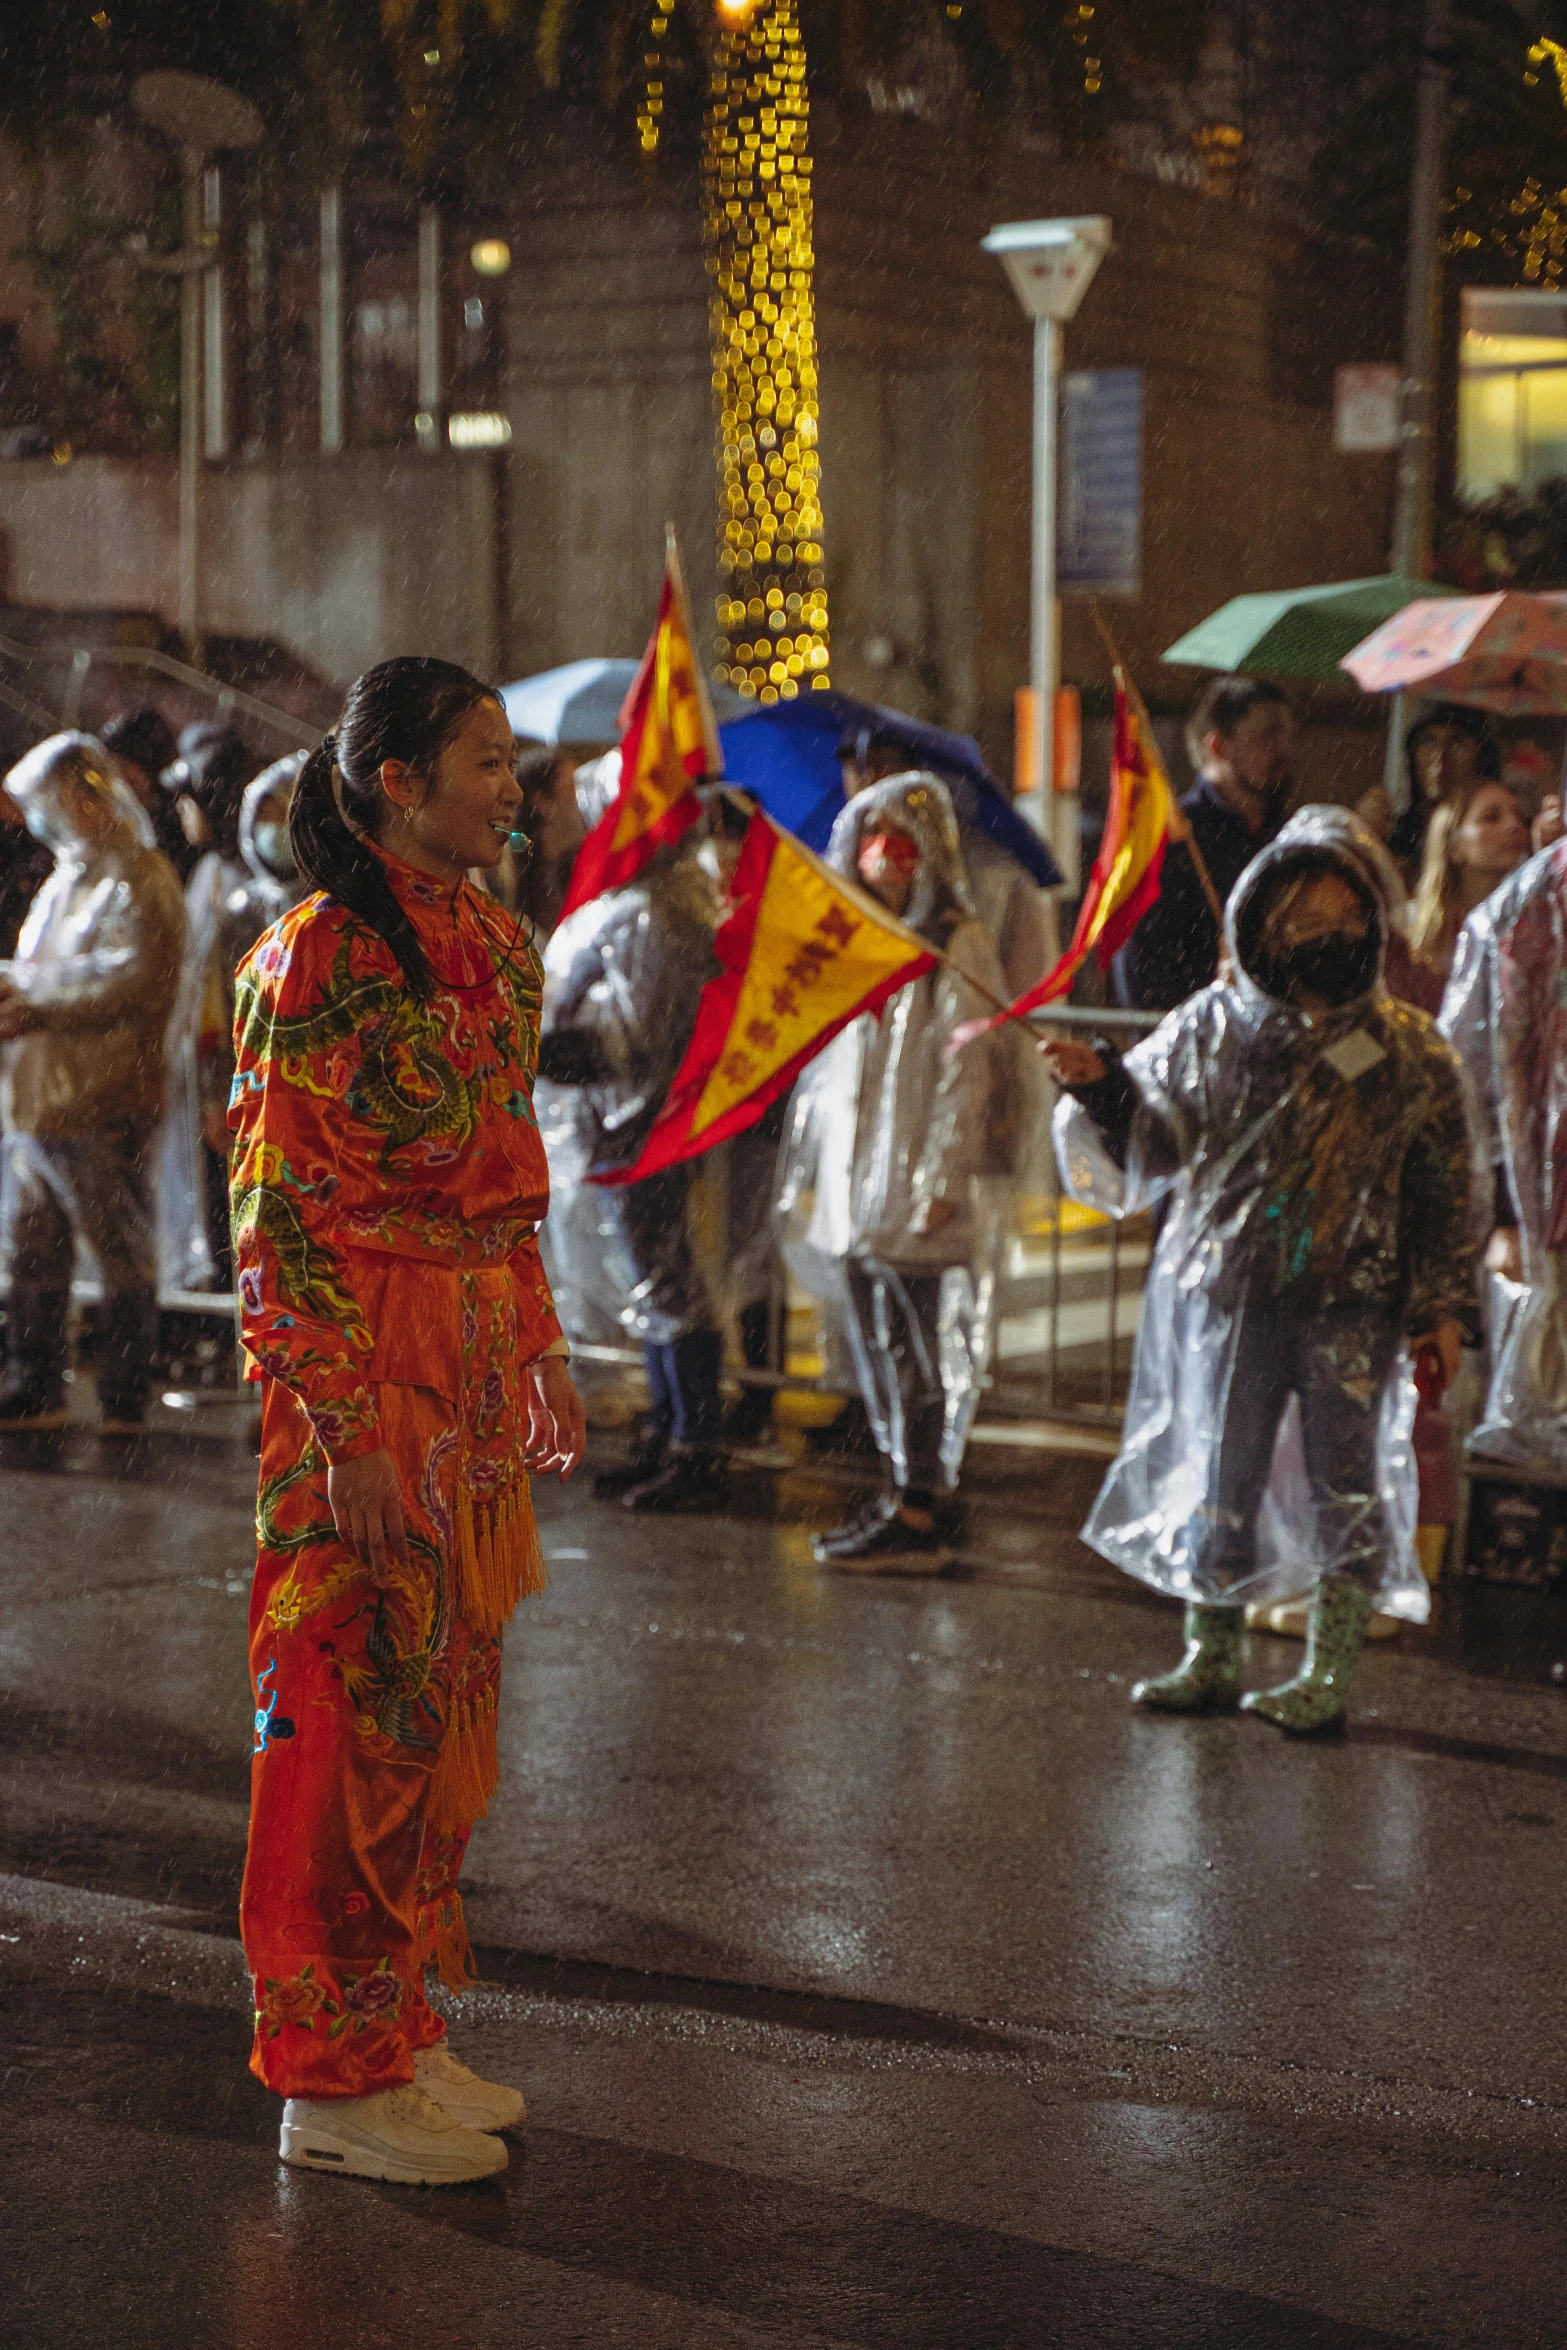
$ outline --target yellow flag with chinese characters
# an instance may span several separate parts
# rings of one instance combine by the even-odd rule
[[[636,1163],[597,1180],[618,1184],[639,1181],[668,1164],[697,1155],[751,1126],[843,1027],[934,967],[938,958],[922,938],[758,810],[751,819],[730,890],[731,912],[715,937],[714,950],[723,970],[703,991],[692,1040],[661,1112]]]

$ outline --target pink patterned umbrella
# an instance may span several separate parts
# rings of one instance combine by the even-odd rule
[[[1416,600],[1366,637],[1340,664],[1366,692],[1411,690],[1510,716],[1567,714],[1567,596],[1506,591],[1490,595]]]

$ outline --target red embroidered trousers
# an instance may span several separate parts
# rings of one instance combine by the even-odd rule
[[[457,1877],[473,1822],[484,1813],[497,1778],[496,1721],[502,1627],[518,1595],[544,1579],[520,1451],[525,1419],[507,1276],[463,1275],[488,1341],[454,1402],[433,1387],[377,1383],[383,1440],[399,1472],[410,1559],[389,1566],[384,1589],[335,1534],[327,1494],[327,1465],[291,1392],[271,1378],[264,1383],[257,1567],[250,1624],[250,1662],[256,1699],[251,1824],[241,1906],[241,1933],[255,1984],[256,2030],[251,2070],[283,2096],[360,2096],[410,2081],[415,2051],[440,2039],[445,2028],[424,1997],[423,1972],[433,1962],[449,1984],[473,1979]]]

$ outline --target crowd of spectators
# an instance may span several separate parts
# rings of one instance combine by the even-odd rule
[[[6,1258],[6,1357],[0,1384],[0,1426],[45,1430],[65,1425],[72,1278],[89,1271],[100,1290],[95,1351],[101,1429],[109,1435],[142,1432],[157,1358],[159,1290],[221,1291],[229,1284],[226,1117],[235,965],[293,895],[286,812],[296,761],[267,769],[230,726],[192,725],[177,740],[158,710],[142,704],[111,717],[98,736],[66,731],[41,741],[11,770],[0,798],[0,1133],[0,1230]]]
[[[840,1565],[939,1564],[949,1553],[965,1439],[990,1358],[1001,1256],[1045,1122],[1041,1070],[1018,1033],[954,1056],[952,1030],[1038,981],[1059,951],[1055,905],[995,840],[961,820],[962,799],[939,773],[913,768],[894,727],[860,732],[840,745],[845,801],[827,859],[928,937],[947,959],[888,1011],[848,1028],[759,1127],[714,1155],[723,1230],[717,1257],[694,1243],[690,1165],[627,1187],[592,1180],[634,1161],[688,1042],[745,819],[744,803],[709,790],[702,822],[635,880],[561,919],[573,856],[618,786],[618,753],[582,765],[548,747],[518,755],[531,853],[508,855],[495,885],[540,945],[546,978],[537,1109],[551,1160],[554,1203],[545,1243],[564,1319],[577,1340],[639,1344],[651,1399],[627,1462],[599,1478],[600,1497],[637,1512],[721,1507],[731,1447],[765,1436],[771,1405],[765,1379],[723,1408],[724,1326],[746,1370],[764,1372],[775,1332],[780,1264],[819,1301],[826,1369],[858,1397],[839,1430],[882,1456],[885,1483],[867,1509],[820,1539],[819,1555]],[[0,1426],[62,1424],[68,1294],[77,1244],[91,1252],[103,1294],[99,1390],[106,1426],[136,1430],[146,1414],[156,1291],[221,1292],[229,1285],[227,1107],[235,966],[296,893],[287,817],[299,757],[266,766],[231,726],[190,726],[176,739],[158,710],[139,704],[87,735],[56,736],[22,760],[0,800],[0,1001],[9,1300]],[[1521,863],[1562,829],[1558,801],[1531,805],[1506,777],[1492,724],[1476,711],[1431,710],[1410,733],[1405,805],[1369,793],[1359,809],[1410,893],[1388,911],[1385,978],[1394,995],[1436,1014],[1466,922]],[[1203,689],[1186,730],[1194,781],[1180,803],[1208,882],[1221,902],[1282,827],[1294,794],[1295,719],[1284,693],[1264,680],[1226,676]],[[1116,959],[1113,990],[1123,1007],[1156,1015],[1185,1002],[1218,974],[1226,953],[1200,863],[1179,840],[1167,851],[1160,894]]]

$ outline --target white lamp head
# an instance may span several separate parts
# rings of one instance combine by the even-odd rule
[[[192,156],[223,150],[250,148],[260,143],[264,135],[263,120],[253,105],[240,94],[204,76],[171,69],[139,74],[131,89],[132,103],[142,118],[180,144]]]
[[[1069,320],[1074,315],[1112,241],[1110,220],[1104,216],[1082,216],[997,226],[982,241],[982,249],[999,257],[1026,312],[1036,319]]]

